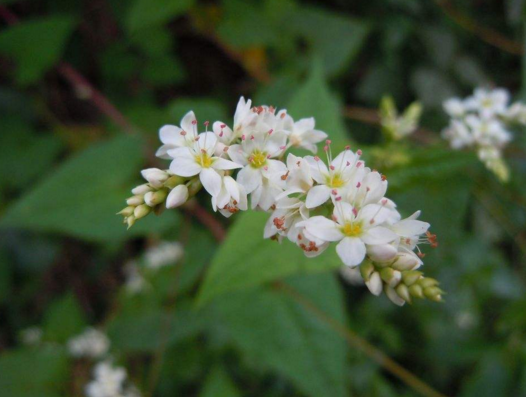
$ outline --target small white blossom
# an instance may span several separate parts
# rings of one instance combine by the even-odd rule
[[[126,264],[124,268],[125,282],[125,288],[128,293],[133,295],[141,292],[145,290],[149,285],[142,275],[136,263],[133,261]]]
[[[87,357],[88,358],[95,359],[100,358],[106,355],[110,346],[109,338],[105,334],[98,330],[92,327],[88,328],[81,334],[68,340],[67,344],[69,353],[74,357],[79,358]]]
[[[110,362],[102,362],[97,364],[93,372],[95,378],[85,386],[85,393],[87,397],[140,397],[140,393],[134,386],[127,384],[127,374],[125,369],[121,367],[116,367]]]
[[[177,263],[182,257],[184,253],[183,247],[181,243],[177,242],[163,242],[157,246],[148,249],[145,254],[144,259],[146,267],[152,269],[157,269]]]
[[[327,134],[325,132],[315,129],[315,122],[314,118],[306,118],[299,120],[292,125],[292,130],[289,135],[289,146],[302,148],[310,151],[313,153],[317,153],[317,144],[321,142],[327,138]]]
[[[181,147],[192,146],[198,134],[197,127],[197,121],[194,112],[190,111],[182,118],[180,127],[172,125],[166,125],[161,128],[159,132],[159,136],[161,141],[164,145],[159,148],[155,156],[165,159],[172,159],[168,152],[169,150]]]

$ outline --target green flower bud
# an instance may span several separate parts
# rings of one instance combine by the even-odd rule
[[[201,190],[202,186],[201,182],[200,182],[199,178],[194,178],[187,185],[189,193],[189,196],[193,196],[199,192]]]
[[[423,288],[426,289],[424,288],[434,287],[438,285],[438,281],[432,278],[424,277],[426,278],[420,278],[422,279],[418,280],[418,284]]]
[[[170,188],[168,189],[172,189],[178,185],[182,184],[185,182],[185,178],[178,176],[174,175],[170,177],[164,182],[164,186]]]
[[[383,281],[393,287],[399,283],[401,279],[401,273],[391,268],[385,268],[381,270],[380,271],[380,275]]]
[[[371,261],[367,261],[360,265],[359,269],[362,277],[366,282],[369,281],[371,274],[375,271],[375,267]]]
[[[423,292],[426,298],[433,301],[437,302],[441,302],[442,300],[442,294],[444,293],[440,288],[436,287],[428,287],[423,290]]]
[[[128,226],[128,229],[132,227],[134,224],[136,219],[133,215],[126,218],[126,222]]]
[[[405,301],[408,303],[410,303],[412,302],[410,293],[407,286],[401,283],[395,288],[396,293]]]
[[[148,206],[153,207],[164,202],[165,201],[168,194],[168,190],[166,189],[162,189],[154,192],[149,192],[145,194],[144,199],[145,202]]]
[[[424,295],[423,290],[421,286],[417,284],[412,284],[408,289],[411,296],[416,297],[422,299],[424,298]]]
[[[127,201],[126,201],[129,206],[136,206],[140,205],[144,203],[144,196],[142,195],[136,195],[127,199]]]
[[[405,285],[410,286],[412,285],[422,277],[423,273],[418,271],[405,271],[403,272],[402,273],[402,279]]]
[[[133,206],[129,206],[125,208],[116,214],[121,215],[125,216],[123,217],[128,217],[132,215],[134,211],[135,207]]]
[[[140,219],[144,217],[150,213],[151,212],[151,208],[148,205],[144,204],[140,204],[142,205],[137,206],[134,211],[134,215],[135,219]]]

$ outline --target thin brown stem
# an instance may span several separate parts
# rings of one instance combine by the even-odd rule
[[[367,341],[321,310],[309,299],[292,287],[282,282],[275,282],[275,287],[290,296],[321,320],[328,325],[347,342],[348,345],[362,352],[414,390],[423,396],[430,397],[446,397],[445,395],[437,391],[375,347]]]
[[[470,32],[488,44],[507,52],[516,55],[523,55],[524,51],[522,43],[510,39],[493,29],[482,26],[476,22],[476,21],[457,10],[453,4],[448,0],[435,0],[435,2],[442,10],[446,15],[462,28]]]

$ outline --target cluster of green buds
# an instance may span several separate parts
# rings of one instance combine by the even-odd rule
[[[406,303],[412,303],[413,298],[424,299],[428,299],[437,302],[441,302],[444,291],[439,288],[437,280],[424,276],[422,272],[414,269],[420,266],[420,262],[411,254],[399,253],[393,261],[380,263],[369,260],[360,266],[360,273],[370,291],[376,295],[380,295],[383,290],[391,301],[400,306]]]
[[[419,121],[423,110],[422,105],[418,102],[414,102],[400,114],[399,114],[394,102],[393,98],[389,96],[384,96],[380,104],[380,118],[383,134],[389,140],[399,140],[413,133],[418,127]]]
[[[124,222],[129,228],[134,225],[137,220],[143,218],[153,212],[158,215],[166,208],[176,208],[186,203],[189,197],[193,196],[200,190],[202,186],[198,178],[185,178],[171,174],[168,170],[163,170],[155,168],[150,168],[142,171],[141,174],[148,183],[142,184],[132,189],[133,196],[126,200],[127,206],[117,214],[124,216]]]

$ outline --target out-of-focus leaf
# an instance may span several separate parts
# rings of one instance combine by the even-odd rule
[[[86,321],[83,314],[82,309],[73,294],[70,293],[51,304],[46,313],[43,329],[45,339],[55,342],[64,343],[71,337],[83,331],[83,329],[86,325]]]
[[[237,397],[241,395],[233,383],[225,372],[221,367],[217,366],[211,372],[208,376],[205,382],[202,390],[199,395],[199,397]]]
[[[153,57],[147,62],[142,72],[142,77],[147,81],[155,85],[160,85],[173,84],[182,81],[185,75],[183,68],[179,61],[175,57],[167,55]]]
[[[176,225],[177,215],[175,211],[167,211],[159,218],[152,215],[140,220],[129,232],[122,223],[122,218],[114,214],[125,206],[125,199],[131,195],[130,190],[134,185],[132,181],[137,175],[143,162],[140,141],[136,138],[124,136],[91,147],[64,163],[61,167],[12,206],[0,221],[0,227],[9,227],[44,232],[50,232],[66,234],[89,240],[106,242],[111,241],[115,242],[128,236],[140,235],[152,230],[159,232]]]
[[[476,62],[475,59],[465,56],[456,58],[453,66],[456,73],[461,80],[465,83],[475,87],[478,86],[486,86],[490,84],[491,80],[486,73],[483,68],[483,66]]]
[[[173,311],[169,311],[153,308],[147,310],[131,311],[116,316],[108,325],[108,334],[115,349],[128,352],[150,352],[154,351],[164,344],[168,346],[185,338],[195,335],[203,330],[208,320],[207,315],[202,312],[195,312],[184,306]]]
[[[452,32],[444,27],[434,26],[424,26],[419,29],[420,34],[425,46],[424,46],[433,60],[439,67],[444,68],[448,67],[451,63],[456,50],[456,39]]]
[[[24,21],[5,30],[0,34],[0,53],[14,59],[17,64],[16,77],[19,83],[24,84],[32,83],[40,79],[44,73],[56,63],[60,58],[66,43],[74,28],[75,22],[73,19],[67,16],[52,16]]]
[[[507,362],[502,358],[502,352],[488,351],[485,356],[479,363],[475,372],[471,378],[466,382],[459,396],[462,397],[482,397],[505,396],[512,395],[510,388],[512,380],[512,372]]]
[[[300,248],[286,240],[280,245],[273,241],[263,238],[264,225],[270,215],[262,212],[248,212],[240,215],[213,260],[203,282],[198,300],[202,304],[211,300],[217,296],[228,292],[257,286],[270,281],[297,273],[321,272],[341,267],[341,261],[332,247],[316,258],[307,258]]]
[[[284,108],[290,101],[295,92],[298,90],[299,84],[297,76],[285,75],[283,76],[277,76],[270,84],[261,86],[261,87],[257,92],[253,99],[254,104],[259,105],[261,104],[272,105],[279,109],[280,108]]]
[[[311,396],[347,396],[345,371],[346,349],[344,341],[324,322],[290,294],[282,290],[268,289],[234,293],[218,300],[218,309],[231,336],[232,343],[238,346],[254,365],[276,371],[292,381],[304,394]],[[308,299],[327,315],[339,322],[343,322],[343,302],[336,279],[331,275],[310,275],[287,280],[286,283],[302,295],[302,299]]]
[[[343,150],[346,145],[350,143],[350,138],[347,136],[343,120],[341,103],[330,91],[325,80],[321,65],[316,61],[309,77],[292,98],[287,107],[288,111],[296,120],[306,117],[314,117],[316,121],[316,128],[325,131],[333,143],[332,147],[334,151]]]
[[[218,30],[218,34],[220,38],[230,45],[239,48],[247,48],[255,46],[270,45],[277,43],[280,38],[277,33],[276,28],[264,14],[262,9],[259,9],[249,2],[238,0],[227,0],[224,5],[223,14]]]
[[[12,276],[12,270],[11,265],[7,257],[6,253],[4,249],[0,249],[0,305],[4,303],[9,297],[11,292]]]
[[[63,395],[64,385],[68,376],[68,360],[63,350],[53,346],[46,346],[37,350],[33,349],[27,349],[8,352],[0,356],[0,388],[2,397],[59,397]]]
[[[134,33],[139,30],[157,25],[161,25],[178,16],[183,14],[185,12],[194,4],[194,0],[135,0],[129,11],[127,18],[127,27],[130,32]]]
[[[306,38],[312,46],[313,55],[320,58],[322,60],[325,72],[330,75],[337,73],[341,71],[350,64],[360,51],[370,30],[370,25],[361,20],[315,8],[308,7],[304,7],[291,14],[290,19],[286,21],[288,27],[298,34]]]

